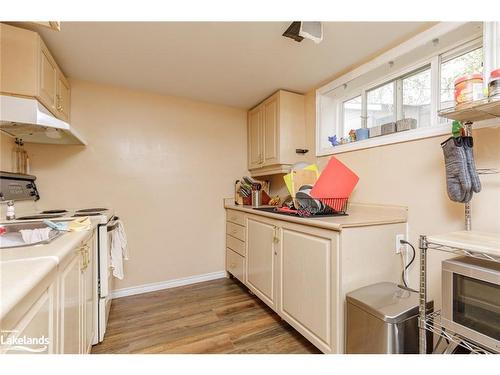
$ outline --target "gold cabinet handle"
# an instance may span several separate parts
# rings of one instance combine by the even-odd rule
[[[89,250],[89,246],[87,245],[83,245],[79,252],[83,257],[83,264],[81,270],[82,272],[86,270],[90,262]]]
[[[60,95],[56,95],[56,106],[57,110],[62,111],[62,107],[63,108],[61,104],[61,97]]]
[[[81,273],[82,272],[86,269],[86,254],[85,247],[81,247],[79,251],[79,253],[82,257],[83,264],[82,265],[80,269]]]
[[[87,268],[90,263],[90,247],[87,245],[85,245],[86,249],[86,266]]]
[[[279,229],[278,227],[274,227],[273,234],[273,242],[278,243],[280,241],[279,234]]]

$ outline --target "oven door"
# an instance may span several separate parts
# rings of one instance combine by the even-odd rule
[[[474,260],[463,263],[456,261],[445,262],[443,264],[443,303],[442,310],[443,314],[442,321],[444,327],[496,352],[500,352],[500,270],[488,269],[477,266],[482,263]]]

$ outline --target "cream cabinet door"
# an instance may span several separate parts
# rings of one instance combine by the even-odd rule
[[[279,163],[278,157],[279,147],[278,120],[278,98],[276,95],[273,99],[263,105],[264,106],[263,115],[264,119],[263,124],[263,140],[264,146],[263,155],[263,165],[271,165]]]
[[[2,344],[0,347],[0,353],[17,354],[54,354],[56,346],[55,321],[56,317],[55,286],[51,285],[40,297],[34,304],[13,330],[9,331],[2,330],[0,333]]]
[[[292,225],[285,223],[282,229],[282,244],[280,260],[280,293],[279,314],[290,324],[324,352],[333,352],[332,344],[333,340],[332,327],[335,323],[335,304],[333,299],[336,294],[336,279],[338,275],[336,268],[337,260],[337,235],[329,231],[324,231],[309,227]]]
[[[92,343],[96,334],[95,319],[94,314],[96,310],[95,304],[97,299],[96,295],[97,291],[96,282],[96,269],[94,241],[95,237],[92,237],[92,239],[84,245],[84,250],[87,254],[84,256],[83,275],[83,296],[84,302],[83,307],[83,322],[82,331],[84,334],[82,338],[83,352],[85,353],[89,353],[91,349]]]
[[[77,354],[82,352],[82,339],[81,325],[83,313],[82,304],[82,257],[78,252],[60,274],[59,285],[59,312],[60,316],[59,320],[60,326],[59,338],[60,342],[60,353],[65,354]]]
[[[69,122],[70,116],[70,88],[69,84],[64,77],[60,74],[58,74],[57,83],[57,90],[56,103],[57,117],[64,121]]]
[[[274,308],[276,300],[275,283],[275,258],[278,252],[277,231],[277,227],[271,222],[264,219],[248,218],[247,225],[248,230],[247,235],[247,284],[251,291],[253,292],[270,307]]]
[[[40,100],[48,109],[54,113],[56,113],[56,102],[57,80],[57,70],[56,65],[47,49],[42,45],[40,50],[39,81],[39,85],[38,96]]]
[[[261,106],[249,112],[248,119],[248,169],[256,168],[261,166],[263,162],[263,144],[262,119],[263,115]]]

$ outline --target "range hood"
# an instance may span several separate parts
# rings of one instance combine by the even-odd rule
[[[0,130],[13,137],[21,139],[26,143],[68,144],[79,145],[85,145],[87,144],[79,134],[67,123],[58,119],[54,116],[41,104],[36,99],[15,97],[6,95],[0,95]]]

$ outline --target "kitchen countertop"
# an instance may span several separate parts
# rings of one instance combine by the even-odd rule
[[[250,206],[235,205],[233,199],[224,199],[224,208],[241,211],[250,214],[268,217],[273,219],[280,220],[332,230],[339,231],[345,228],[366,226],[399,223],[403,223],[407,222],[407,208],[402,206],[378,205],[355,203],[349,203],[347,212],[348,216],[321,217],[309,218],[284,215],[276,213],[271,213],[254,209]]]
[[[22,247],[7,249],[0,249],[0,320],[4,319],[10,311],[28,295],[39,283],[53,272],[55,272],[58,266],[75,247],[88,238],[99,223],[99,219],[91,218],[92,226],[89,230],[77,232],[69,232],[47,244],[42,245]]]

